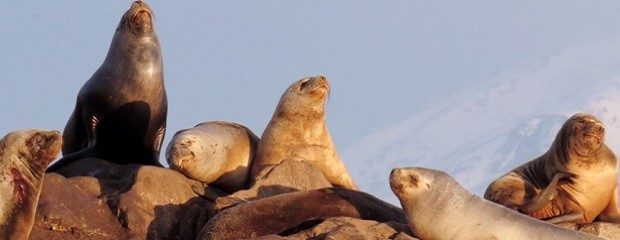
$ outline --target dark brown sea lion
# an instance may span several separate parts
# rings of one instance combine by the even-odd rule
[[[352,189],[358,189],[340,158],[335,148],[325,122],[325,102],[330,90],[330,86],[326,77],[321,76],[300,79],[291,85],[283,94],[280,99],[272,118],[263,133],[258,148],[251,170],[252,179],[257,179],[261,171],[270,166],[276,165],[285,160],[305,161],[320,169],[332,185]]]
[[[204,227],[199,235],[198,239],[208,240],[227,239],[243,239],[272,234],[281,234],[305,224],[316,224],[325,219],[332,217],[347,217],[358,218],[383,222],[395,222],[406,223],[405,217],[401,209],[365,193],[341,188],[326,188],[314,190],[294,192],[261,199],[238,205],[227,209],[214,216]]]
[[[446,173],[436,170],[410,167],[412,168],[394,168],[390,175],[390,185],[392,190],[399,199],[414,235],[422,239],[449,239],[453,240],[488,239],[520,240],[527,239],[603,239],[596,236],[563,228],[549,223],[532,218],[481,198],[468,191]]]
[[[88,157],[95,157],[119,164],[128,164],[133,163],[160,166],[159,153],[166,129],[167,107],[167,99],[163,79],[163,64],[159,41],[154,28],[152,11],[147,4],[137,0],[123,16],[116,30],[107,55],[102,65],[84,85],[78,94],[75,108],[63,132],[64,145],[62,150],[64,157],[49,168],[47,172],[53,172],[77,160]]]
[[[572,116],[563,124],[549,150],[541,156],[518,167],[491,183],[483,196],[487,199],[536,218],[547,220],[553,223],[567,222],[582,223],[588,223],[593,221],[620,222],[620,212],[618,208],[618,195],[617,178],[618,169],[616,156],[604,142],[605,129],[602,123],[594,116],[587,114],[580,113]]]
[[[39,199],[44,173],[49,163],[57,157],[60,151],[62,141],[60,132],[56,131],[48,131],[29,129],[8,133],[0,142],[0,239],[28,239],[30,233],[33,225],[36,210]]]

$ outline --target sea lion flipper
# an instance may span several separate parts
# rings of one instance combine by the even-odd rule
[[[56,172],[60,169],[72,163],[76,160],[89,157],[93,154],[91,154],[93,147],[89,147],[81,150],[64,156],[46,169],[45,173]]]
[[[530,213],[538,211],[542,209],[550,203],[558,194],[557,188],[559,180],[569,179],[566,181],[573,182],[572,178],[576,178],[576,175],[570,173],[564,172],[557,172],[554,176],[548,186],[531,199],[524,204],[520,208],[519,206],[519,211],[525,213]]]
[[[575,213],[567,214],[556,217],[547,220],[545,221],[553,224],[556,224],[566,222],[570,222],[585,218],[584,217],[584,213],[582,212],[577,212]]]

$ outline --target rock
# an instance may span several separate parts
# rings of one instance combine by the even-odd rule
[[[136,169],[135,174],[126,176],[125,180],[133,182],[128,190],[109,197],[108,203],[113,212],[117,215],[120,222],[130,233],[132,237],[152,239],[181,239],[181,232],[187,237],[196,231],[196,222],[182,222],[200,219],[200,214],[209,213],[213,205],[208,201],[200,197],[192,190],[192,186],[203,186],[200,182],[189,179],[177,171],[160,167],[148,166],[142,166]],[[183,230],[181,231],[180,224],[183,224]]]
[[[108,239],[121,238],[125,235],[125,231],[119,223],[108,207],[104,198],[97,198],[93,195],[100,188],[96,180],[91,177],[85,177],[69,180],[59,174],[53,173],[49,173],[45,175],[41,194],[35,217],[35,222],[30,239]]]
[[[573,230],[585,232],[591,234],[608,239],[620,239],[620,224],[613,223],[597,222],[592,222],[594,223],[581,224],[567,223],[563,223],[559,225]]]
[[[239,203],[296,191],[300,191],[325,188],[332,186],[320,170],[308,163],[299,161],[290,160],[286,160],[275,166],[267,168],[262,171],[260,175],[250,189],[238,191],[231,195],[217,199],[215,206],[216,212]]]
[[[609,223],[599,222],[596,222],[592,223],[586,224],[580,227],[579,228],[579,232],[580,231],[592,234],[601,237],[609,239],[620,239],[620,224]]]
[[[88,172],[91,176],[79,176],[68,179],[56,173],[46,174],[32,234],[33,239],[46,239],[50,238],[65,239],[124,239],[128,238],[141,239],[195,239],[198,232],[213,214],[212,203],[196,194],[191,188],[196,187],[205,188],[200,182],[189,179],[177,171],[159,167],[134,165],[112,165]]]
[[[288,236],[281,238],[288,240],[322,239],[334,239],[332,240],[347,239],[371,240],[380,239],[403,240],[414,240],[413,234],[407,224],[392,222],[381,223],[379,222],[346,217],[337,217],[333,218],[330,218],[310,229]]]

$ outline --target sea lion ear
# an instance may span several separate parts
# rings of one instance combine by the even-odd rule
[[[310,78],[305,78],[301,80],[300,80],[299,84],[297,86],[297,90],[300,91],[304,89],[306,87],[310,80]]]

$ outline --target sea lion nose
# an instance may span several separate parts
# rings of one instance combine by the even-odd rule
[[[398,173],[399,171],[400,173],[400,169],[396,168],[392,169],[392,170],[390,174],[390,178],[391,177]]]
[[[181,142],[183,143],[178,143],[172,146],[168,154],[169,156],[168,155],[169,158],[176,157],[180,159],[184,159],[184,158],[192,156],[193,154],[192,150],[188,147],[192,145],[190,144],[186,144],[189,142]]]
[[[599,124],[596,124],[591,127],[590,128],[591,131],[597,133],[603,133],[605,129],[603,125]]]

